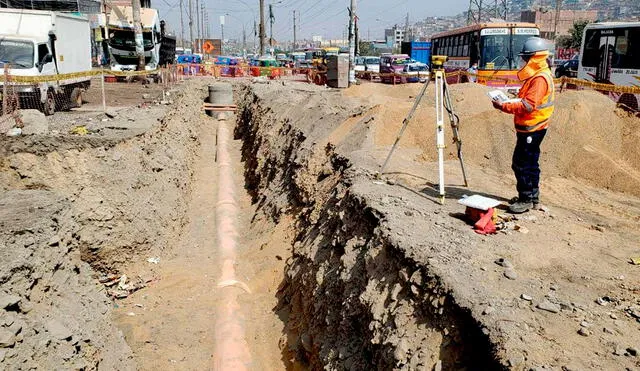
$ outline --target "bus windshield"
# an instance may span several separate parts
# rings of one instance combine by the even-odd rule
[[[491,70],[510,70],[515,68],[518,66],[512,66],[512,50],[510,46],[511,35],[493,35],[481,36],[480,43],[481,56],[480,59],[480,69]]]
[[[518,70],[518,54],[521,50],[526,40],[534,35],[529,33],[523,34],[506,34],[485,35],[481,36],[480,43],[481,56],[480,57],[480,69],[491,70]]]

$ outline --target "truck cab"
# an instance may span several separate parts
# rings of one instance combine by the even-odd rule
[[[111,71],[133,71],[137,69],[138,59],[136,52],[136,47],[132,8],[129,6],[115,6],[111,11],[109,22],[109,49],[111,56]],[[141,13],[144,55],[145,59],[145,71],[154,70],[158,68],[160,63],[160,53],[162,38],[157,10],[148,8],[142,8]]]

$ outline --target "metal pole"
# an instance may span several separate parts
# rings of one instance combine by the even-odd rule
[[[181,34],[181,46],[183,49],[184,51],[184,31],[183,12],[183,0],[180,0],[180,5],[179,3],[180,9],[180,16]]]
[[[264,55],[265,38],[264,21],[264,0],[259,0],[260,8],[260,23],[259,27],[260,49],[260,55]]]
[[[193,52],[197,52],[199,53],[201,52],[200,43],[201,39],[200,16],[200,5],[199,0],[196,0],[196,27],[197,33],[196,46],[196,50]]]
[[[556,0],[556,10],[554,26],[554,40],[557,36],[557,33],[558,25],[560,18],[560,12],[561,8],[562,0]]]
[[[293,51],[295,51],[297,47],[297,41],[296,24],[296,12],[297,11],[293,10]]]
[[[138,64],[137,68],[140,72],[145,70],[145,62],[143,42],[143,38],[141,18],[141,5],[140,0],[132,0],[132,13],[134,26],[135,42],[135,48],[138,59]]]
[[[273,24],[274,20],[272,4],[269,4],[269,9],[270,27],[270,37],[269,44],[272,49],[273,47]]]
[[[350,12],[349,35],[349,84],[352,84],[356,82],[355,73],[355,28],[356,6],[356,0],[351,0]]]
[[[188,0],[188,4],[189,10],[188,14],[189,16],[189,21],[190,37],[191,47],[192,53],[195,53],[194,35],[193,22],[193,11],[192,0]]]
[[[101,86],[102,98],[103,112],[106,112],[106,102],[105,87],[104,68],[103,66],[101,69]]]

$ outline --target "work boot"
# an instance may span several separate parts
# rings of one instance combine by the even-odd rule
[[[510,205],[509,208],[509,212],[515,214],[520,214],[528,211],[533,208],[534,208],[534,205],[532,201],[522,201],[518,200]]]

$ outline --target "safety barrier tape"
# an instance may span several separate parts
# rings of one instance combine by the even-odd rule
[[[157,69],[156,70],[142,71],[126,71],[94,70],[70,73],[50,75],[32,76],[8,75],[8,79],[9,83],[37,83],[52,82],[64,80],[76,79],[84,77],[90,77],[103,75],[108,76],[115,76],[124,77],[135,76],[156,75],[163,70]],[[0,82],[5,82],[7,78],[5,75],[0,74]]]
[[[322,74],[327,72],[315,68],[303,67],[299,68],[291,67],[260,67],[243,65],[231,66],[207,64],[175,64],[171,70],[159,69],[147,71],[117,71],[96,69],[82,72],[52,75],[32,76],[4,75],[0,73],[0,82],[4,82],[8,79],[9,83],[40,83],[82,78],[82,77],[107,76],[128,77],[154,75],[167,71],[188,75],[187,71],[196,71],[193,75],[203,75],[203,72],[208,72],[215,76],[244,75],[251,76],[255,71],[259,71],[261,75],[265,72],[277,75],[287,71],[302,73],[309,73]],[[601,83],[563,76],[564,77],[554,79],[554,83],[562,86],[571,85],[589,88],[595,90],[617,93],[640,94],[640,86],[625,86]],[[507,85],[520,85],[521,81],[497,76],[488,76],[472,73],[462,70],[445,73],[447,78],[464,76],[473,77],[487,81],[499,81]],[[429,72],[419,72],[415,74],[403,73],[382,73],[366,71],[357,71],[356,75],[361,78],[368,77],[396,77],[400,78],[415,77],[427,77]]]

